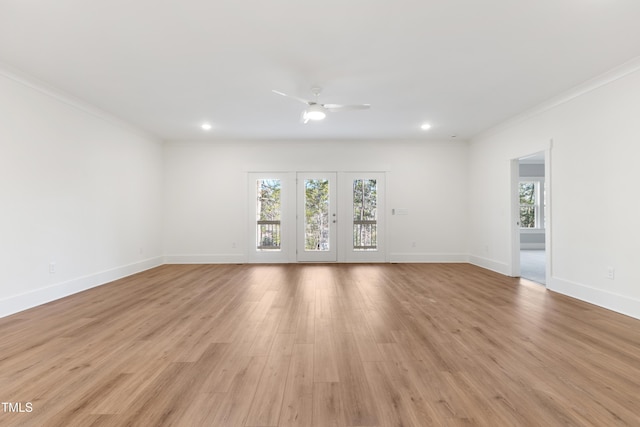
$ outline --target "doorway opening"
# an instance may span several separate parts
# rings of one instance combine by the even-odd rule
[[[515,227],[513,231],[512,248],[512,276],[521,277],[542,285],[547,286],[549,252],[549,232],[548,185],[547,154],[544,151],[521,157],[512,161],[512,204]]]

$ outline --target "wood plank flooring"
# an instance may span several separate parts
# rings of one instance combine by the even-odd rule
[[[0,402],[32,404],[32,412],[12,412],[0,405],[0,426],[463,426],[640,426],[640,321],[553,293],[528,282],[509,278],[466,264],[288,265],[167,265],[62,299],[0,320]]]

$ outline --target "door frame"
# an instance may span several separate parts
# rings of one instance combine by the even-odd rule
[[[386,184],[387,173],[383,171],[329,172],[306,171],[268,172],[252,171],[247,173],[248,212],[247,216],[248,230],[247,249],[249,263],[283,263],[326,262],[349,263],[380,263],[389,262],[387,247]],[[326,261],[322,260],[299,260],[297,253],[300,229],[300,207],[298,203],[300,190],[297,182],[298,174],[318,175],[327,173],[334,174],[336,226],[335,248],[337,251],[335,260]],[[378,180],[378,204],[377,211],[378,230],[377,237],[378,251],[352,251],[353,216],[352,180],[357,178],[374,178]],[[258,250],[256,242],[256,183],[257,179],[281,179],[281,249],[277,251]]]
[[[510,199],[510,208],[509,223],[510,237],[509,241],[510,245],[509,274],[512,277],[520,277],[521,272],[520,257],[520,229],[519,222],[520,218],[519,185],[520,177],[519,175],[520,159],[542,152],[544,156],[545,173],[544,180],[545,184],[546,199],[544,215],[546,223],[545,232],[545,276],[546,288],[550,287],[553,275],[552,262],[552,236],[553,226],[552,205],[551,156],[553,144],[553,140],[549,140],[549,144],[546,148],[521,155],[510,160],[510,183],[509,187]]]

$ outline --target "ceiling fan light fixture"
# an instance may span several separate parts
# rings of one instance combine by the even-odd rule
[[[311,120],[317,121],[322,120],[326,117],[326,113],[323,107],[319,105],[311,105],[307,111],[305,113],[305,118]]]
[[[423,130],[427,130],[431,128],[431,125],[429,123],[425,123],[421,125],[421,129]]]

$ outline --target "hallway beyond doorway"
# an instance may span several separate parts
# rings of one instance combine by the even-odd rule
[[[520,275],[521,277],[546,286],[546,251],[543,249],[539,250],[520,250]]]

